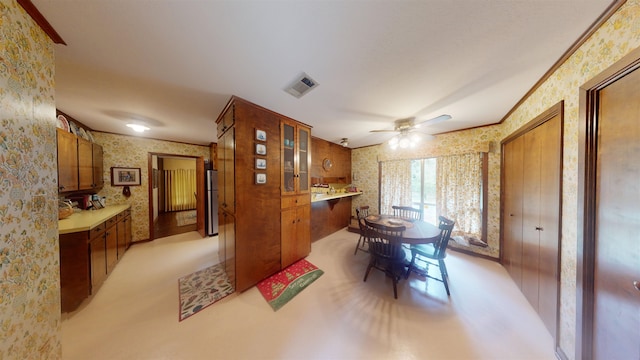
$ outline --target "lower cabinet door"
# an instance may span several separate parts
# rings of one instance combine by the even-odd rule
[[[97,290],[107,277],[106,246],[106,240],[103,232],[101,236],[91,239],[90,244],[91,270],[91,294],[95,294]]]
[[[107,275],[114,269],[118,259],[118,244],[117,229],[115,225],[114,225],[107,229],[105,234],[106,248],[106,255]]]

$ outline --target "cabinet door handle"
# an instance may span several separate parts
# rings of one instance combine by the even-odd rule
[[[538,231],[544,231],[543,227],[535,227],[535,230]]]

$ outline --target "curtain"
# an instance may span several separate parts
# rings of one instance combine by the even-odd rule
[[[383,214],[393,214],[392,205],[412,206],[411,189],[411,160],[399,160],[397,161],[389,161],[381,163],[381,205],[380,212]]]
[[[470,153],[461,155],[438,157],[437,162],[437,176],[436,185],[437,189],[436,204],[437,213],[455,221],[455,226],[452,235],[458,235],[464,238],[460,240],[475,238],[481,240],[482,218],[482,162],[481,153]]]
[[[174,211],[191,210],[196,208],[196,170],[178,169],[176,170],[164,170],[165,190],[165,197],[166,211]]]

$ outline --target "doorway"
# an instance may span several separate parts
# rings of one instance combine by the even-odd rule
[[[577,301],[579,318],[576,357],[584,359],[640,359],[640,276],[638,261],[640,254],[640,212],[637,207],[640,202],[640,167],[637,160],[640,155],[640,49],[635,51],[581,88],[581,111],[584,121],[580,141],[580,204],[585,213],[579,217],[578,252],[578,297]]]
[[[150,154],[149,158],[150,196],[150,239],[154,239],[193,231],[197,231],[204,236],[204,215],[203,186],[204,162],[202,157],[196,157],[168,154]]]

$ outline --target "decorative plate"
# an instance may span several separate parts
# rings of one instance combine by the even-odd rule
[[[77,136],[79,136],[79,129],[77,125],[72,121],[70,121],[69,124],[70,128],[70,132],[76,135]]]
[[[331,160],[329,158],[325,158],[323,161],[322,165],[324,170],[327,171],[328,171],[332,168],[333,164]]]
[[[79,127],[78,130],[78,136],[79,136],[84,139],[90,141],[90,139],[85,130],[84,129],[84,128]]]
[[[92,134],[89,130],[86,130],[85,132],[91,142],[95,142],[95,140]]]
[[[57,127],[58,127],[65,130],[65,131],[70,132],[70,127],[69,123],[66,118],[62,115],[58,115],[57,120]]]

